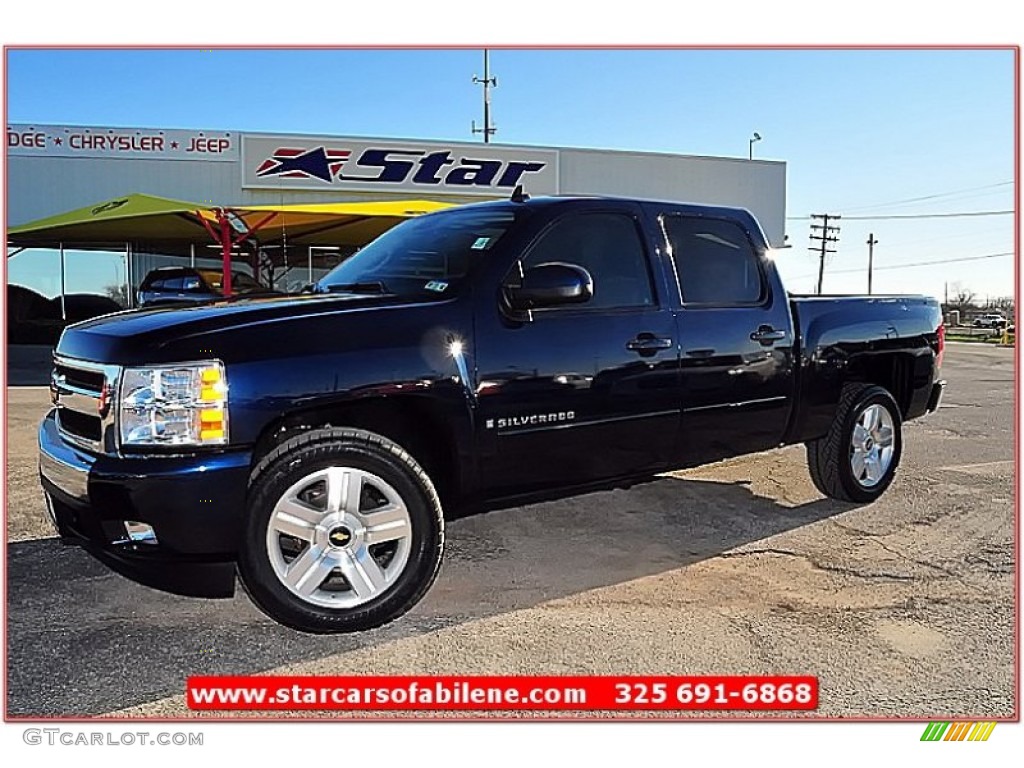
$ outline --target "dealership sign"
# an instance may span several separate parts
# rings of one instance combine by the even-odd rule
[[[390,141],[374,141],[331,138],[244,136],[242,145],[243,187],[251,188],[426,193],[436,194],[505,196],[521,183],[530,194],[555,194],[558,190],[558,151],[502,148],[479,144],[472,145]]]
[[[8,156],[30,156],[139,159],[234,161],[239,158],[238,133],[190,130],[139,129],[10,124],[6,128],[6,150]]]

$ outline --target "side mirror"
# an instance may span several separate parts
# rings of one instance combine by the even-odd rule
[[[558,262],[551,262],[538,265],[526,270],[519,286],[506,286],[506,293],[510,307],[518,312],[587,302],[593,295],[593,279],[587,270],[575,265]]]

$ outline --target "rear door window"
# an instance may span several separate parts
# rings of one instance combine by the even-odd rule
[[[666,237],[670,245],[684,303],[717,306],[737,306],[757,304],[763,301],[766,295],[760,260],[745,231],[736,223],[730,220],[678,215],[668,215],[661,217]]]

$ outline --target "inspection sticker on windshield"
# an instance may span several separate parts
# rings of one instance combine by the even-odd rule
[[[424,286],[426,290],[438,292],[444,292],[448,287],[448,283],[444,281],[430,281]]]
[[[479,250],[487,249],[492,242],[493,238],[484,236],[485,237],[478,237],[474,242],[470,249]]]

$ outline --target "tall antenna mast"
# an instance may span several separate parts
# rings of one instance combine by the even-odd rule
[[[483,128],[477,128],[475,124],[475,119],[472,123],[472,133],[482,133],[484,143],[489,143],[490,136],[494,134],[497,129],[491,125],[490,116],[490,89],[497,86],[497,77],[490,77],[489,62],[489,51],[485,48],[483,52],[484,60],[484,71],[483,78],[479,78],[474,74],[472,82],[483,86],[484,116]]]

